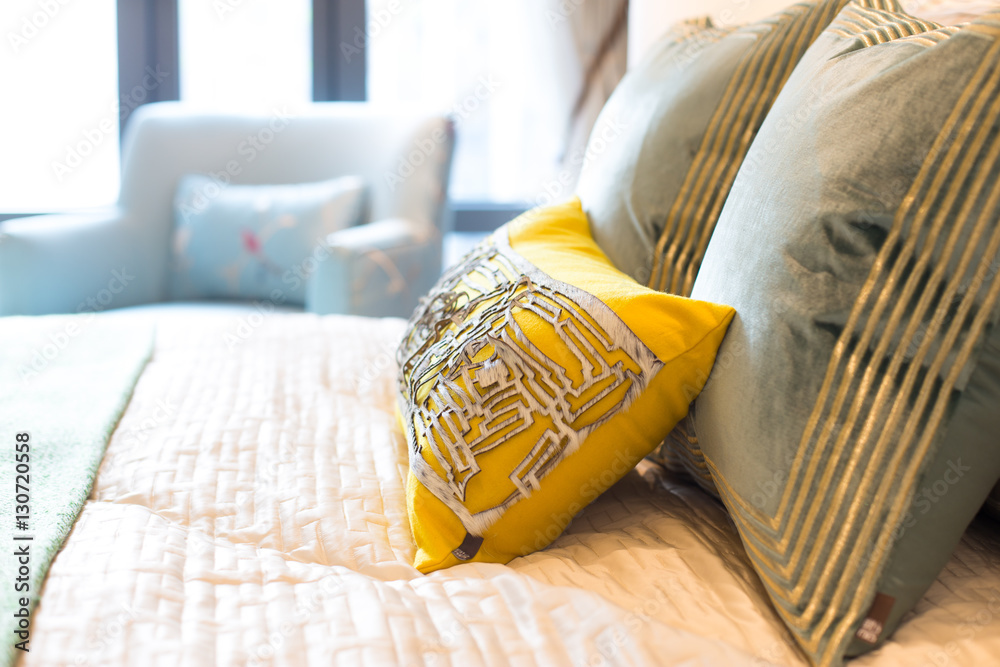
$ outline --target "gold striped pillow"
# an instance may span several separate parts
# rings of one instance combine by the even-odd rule
[[[667,457],[699,475],[707,487],[717,489],[779,614],[814,664],[833,665],[882,643],[929,587],[1000,476],[1000,212],[1000,12],[958,29],[942,27],[904,14],[850,4],[815,42],[789,79],[749,151],[722,212],[693,291],[693,298],[732,305],[738,311],[694,415],[673,438]]]
[[[593,130],[577,191],[590,218],[593,235],[618,268],[652,288],[688,297],[715,224],[737,172],[765,116],[802,55],[848,1],[826,0],[797,4],[765,20],[743,27],[715,27],[707,19],[681,24],[661,39],[643,62],[627,74],[605,106]],[[866,6],[898,10],[893,0],[862,0]]]

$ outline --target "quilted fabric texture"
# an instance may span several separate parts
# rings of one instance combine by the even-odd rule
[[[169,297],[176,300],[211,298],[263,299],[279,304],[304,304],[307,278],[317,263],[330,255],[325,241],[327,234],[358,224],[363,212],[365,186],[362,178],[350,176],[320,182],[286,185],[225,185],[207,176],[191,175],[181,178],[174,200],[175,223]]]
[[[411,566],[414,550],[406,514],[407,450],[394,414],[397,369],[392,357],[406,322],[277,313],[258,323],[241,345],[231,350],[224,340],[246,320],[242,315],[212,316],[204,311],[160,320],[155,351],[111,440],[91,496],[50,571],[32,623],[31,650],[19,663],[22,667],[125,667],[136,665],[323,667],[339,663],[371,667],[465,667],[629,664],[641,667],[682,664],[747,667],[807,665],[777,618],[723,509],[706,495],[665,478],[650,485],[633,472],[591,504],[549,548],[503,566],[470,563],[423,576]],[[936,583],[886,646],[854,662],[860,667],[895,667],[913,664],[989,665],[1000,651],[1000,552],[990,541],[993,534],[973,525]]]
[[[778,14],[749,26],[717,28],[706,19],[680,24],[650,49],[650,54],[625,76],[603,109],[592,133],[577,192],[590,219],[594,238],[619,269],[657,290],[689,296],[706,248],[736,174],[766,114],[801,56],[848,0],[825,0],[794,5]],[[863,0],[864,5],[889,9],[897,6],[891,0]]]
[[[748,551],[776,607],[808,656],[819,665],[830,665],[882,643],[931,584],[1000,475],[1000,326],[1000,253],[1000,14],[989,15],[963,28],[944,28],[904,14],[851,5],[840,14],[803,58],[772,109],[740,170],[706,255],[693,296],[733,305],[738,313],[686,432],[692,437],[680,443],[692,471],[712,481],[731,512]]]
[[[9,638],[0,649],[0,667],[12,666],[23,650],[30,650],[30,610],[38,602],[48,568],[69,533],[91,489],[108,440],[127,405],[136,382],[153,348],[153,327],[108,322],[90,313],[70,316],[26,317],[3,317],[0,322],[0,438],[10,443],[0,453],[4,468],[0,473],[0,483],[15,491],[0,500],[0,525],[6,526],[4,533],[12,547],[0,556],[3,572],[10,573],[11,581],[0,593],[0,633]]]
[[[681,419],[707,377],[733,311],[727,307],[654,292],[618,272],[594,243],[578,199],[569,203],[530,211],[502,228],[448,271],[416,310],[400,348],[400,408],[411,449],[408,506],[417,549],[415,566],[424,573],[470,560],[503,563],[549,545],[579,511],[636,465]]]

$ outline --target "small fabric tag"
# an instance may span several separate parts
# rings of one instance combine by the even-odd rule
[[[884,629],[885,624],[895,603],[894,597],[881,593],[876,593],[873,603],[863,623],[856,633],[856,637],[860,640],[873,645],[877,643]]]
[[[465,561],[469,560],[475,557],[479,550],[484,540],[482,537],[472,535],[467,533],[460,546],[452,551],[453,555],[460,560]]]

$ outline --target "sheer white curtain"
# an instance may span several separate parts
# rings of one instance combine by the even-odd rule
[[[363,36],[368,46],[368,97],[373,103],[408,108],[450,109],[459,124],[451,193],[458,200],[535,202],[550,195],[556,199],[569,197],[577,173],[567,173],[566,157],[574,150],[569,145],[590,129],[573,129],[573,114],[594,49],[600,44],[606,7],[620,7],[621,0],[372,0],[368,0],[368,22]],[[586,97],[584,118],[590,117],[594,103]]]
[[[568,16],[576,48],[577,61],[585,68],[571,114],[561,162],[562,174],[570,177],[574,186],[585,160],[595,159],[603,144],[599,140],[588,146],[589,135],[601,110],[626,71],[628,0],[597,0],[580,4],[579,10]],[[602,141],[613,140],[613,137],[602,137]]]
[[[116,4],[113,0],[67,3],[40,3],[35,0],[4,0],[0,7],[0,25],[5,27],[0,55],[0,88],[4,96],[0,111],[0,213],[46,212],[113,204],[119,188],[119,124],[149,92],[142,87],[120,98],[118,87],[117,20]]]

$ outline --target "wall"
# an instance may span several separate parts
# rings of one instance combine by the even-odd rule
[[[647,48],[672,25],[686,18],[708,15],[712,16],[717,25],[744,24],[767,16],[791,4],[794,0],[700,0],[696,2],[675,0],[631,0],[628,30],[629,37],[628,54],[628,62],[629,68],[639,61]]]

